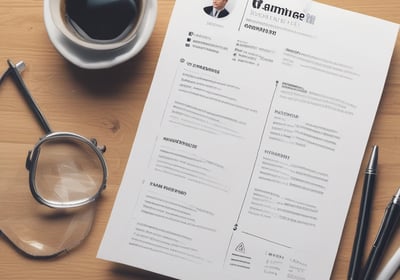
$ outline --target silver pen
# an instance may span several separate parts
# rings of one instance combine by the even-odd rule
[[[396,273],[400,266],[400,248],[397,249],[397,250],[390,259],[378,275],[376,279],[377,280],[390,280],[394,275]]]
[[[359,279],[365,280],[369,280],[374,279],[375,272],[380,262],[386,248],[398,224],[400,216],[400,187],[386,208],[384,216],[379,230],[375,240],[366,264],[361,278]]]

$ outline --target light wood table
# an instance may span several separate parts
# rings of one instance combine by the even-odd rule
[[[43,19],[43,0],[2,0],[0,4],[0,72],[7,68],[6,59],[10,58],[15,62],[22,60],[28,65],[23,75],[25,81],[54,130],[72,131],[90,137],[96,137],[99,142],[107,145],[106,157],[109,167],[109,179],[107,188],[98,204],[96,219],[89,237],[78,247],[69,253],[59,258],[40,260],[32,259],[19,254],[4,238],[0,238],[0,279],[87,279],[165,279],[154,274],[97,259],[96,256],[121,180],[155,68],[175,0],[158,0],[158,15],[155,29],[149,42],[140,54],[122,65],[106,70],[82,70],[72,65],[60,56],[51,43],[46,32]],[[380,146],[378,182],[375,194],[371,225],[368,241],[368,252],[379,226],[385,207],[400,184],[400,40],[398,40],[384,92],[368,145],[368,151],[374,143]],[[39,126],[9,78],[0,86],[0,202],[3,191],[12,191],[14,187],[28,188],[27,172],[23,167],[26,153],[43,133]],[[341,241],[331,279],[346,279],[356,225],[366,159],[364,159]],[[400,2],[396,0],[323,0],[324,3],[359,12],[400,23]],[[400,235],[396,234],[385,256],[384,262],[400,245]],[[22,186],[12,184],[13,180],[27,182]],[[8,166],[16,166],[17,171],[10,173]]]

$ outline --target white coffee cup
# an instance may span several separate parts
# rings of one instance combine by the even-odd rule
[[[51,0],[49,3],[51,17],[57,29],[70,41],[78,46],[89,50],[98,51],[105,51],[118,49],[130,43],[136,38],[139,27],[144,17],[146,4],[146,0],[109,0],[110,5],[121,3],[133,3],[135,7],[132,6],[132,13],[130,21],[118,35],[111,38],[96,38],[79,22],[73,16],[67,12],[69,7],[66,5],[72,5],[76,3],[83,3],[84,0],[63,0]],[[107,3],[107,0],[87,0],[86,3],[92,2],[92,4],[97,2],[101,4]],[[101,24],[113,24],[113,23],[105,19],[98,25],[100,29]],[[83,18],[86,22],[90,22],[90,14],[88,14],[89,19]],[[103,9],[109,7],[104,5]]]

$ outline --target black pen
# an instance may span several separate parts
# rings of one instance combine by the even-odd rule
[[[382,256],[386,247],[390,240],[393,233],[397,226],[400,216],[400,187],[391,201],[386,208],[384,216],[377,235],[372,248],[363,272],[362,280],[369,280],[373,279],[376,270],[380,262]]]
[[[363,252],[369,224],[370,216],[370,210],[372,203],[373,192],[375,187],[375,179],[377,170],[378,152],[378,147],[375,145],[372,150],[368,164],[368,165],[365,171],[363,187],[356,232],[354,240],[352,252],[348,274],[348,280],[357,280],[361,269],[361,263],[363,256]]]

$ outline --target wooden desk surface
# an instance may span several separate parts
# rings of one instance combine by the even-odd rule
[[[81,246],[59,258],[44,260],[30,259],[19,254],[4,238],[0,238],[0,279],[164,279],[162,277],[135,269],[96,259],[96,254],[106,226],[123,173],[155,68],[171,12],[175,1],[171,0],[158,0],[158,16],[155,29],[150,40],[142,52],[136,57],[121,65],[111,69],[96,71],[82,70],[70,64],[59,55],[49,40],[44,26],[42,0],[2,0],[0,4],[0,72],[7,68],[6,59],[10,58],[15,62],[25,60],[28,69],[23,73],[24,79],[42,110],[55,130],[72,131],[90,137],[95,137],[108,148],[105,155],[110,169],[108,187],[98,205],[96,220],[91,233]],[[370,232],[367,242],[369,248],[377,231],[386,205],[400,184],[400,39],[398,39],[385,89],[369,142],[368,149],[374,144],[378,144],[380,148],[378,181],[374,203]],[[5,186],[9,189],[16,187],[12,180],[25,182],[23,186],[28,193],[27,172],[6,174],[7,166],[23,166],[26,153],[43,133],[12,83],[8,80],[0,87],[0,117],[1,121],[0,144],[0,202]],[[331,279],[342,279],[346,278],[358,213],[364,170],[366,163],[365,158],[363,163],[344,230],[342,239]],[[320,2],[400,23],[400,2],[396,0],[324,0]],[[397,233],[385,256],[384,263],[400,244],[400,235]]]

